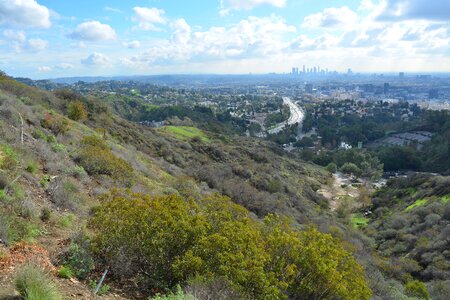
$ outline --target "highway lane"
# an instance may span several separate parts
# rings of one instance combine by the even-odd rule
[[[301,125],[303,121],[304,117],[304,113],[302,109],[298,106],[288,97],[283,97],[283,104],[288,105],[288,106],[290,110],[290,116],[287,121],[278,124],[276,127],[269,130],[268,131],[269,134],[275,134],[281,132],[287,124],[289,126],[297,123]]]

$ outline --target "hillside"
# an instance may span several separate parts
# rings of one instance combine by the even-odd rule
[[[64,298],[94,298],[92,291],[106,268],[108,272],[102,293],[104,298],[145,299],[156,294],[185,293],[196,299],[207,299],[213,292],[216,299],[380,299],[406,297],[413,278],[439,286],[446,271],[437,263],[443,275],[410,272],[412,278],[398,276],[385,268],[385,261],[378,256],[391,254],[383,253],[378,232],[386,217],[376,209],[368,226],[362,230],[353,227],[346,216],[341,216],[318,191],[333,183],[331,173],[324,168],[304,161],[296,153],[288,154],[271,141],[240,136],[228,120],[220,120],[207,112],[209,117],[198,123],[195,118],[175,121],[170,114],[171,126],[152,128],[127,120],[115,113],[115,102],[97,98],[93,95],[79,95],[69,90],[45,91],[19,83],[6,76],[0,76],[0,237],[2,244],[0,259],[0,298],[17,295],[16,280],[23,270],[46,271],[49,282],[54,283]],[[390,204],[377,204],[383,195],[394,188],[390,186],[375,195],[373,205],[390,208]],[[432,285],[427,285],[432,295],[445,295],[446,291]],[[360,197],[355,199],[357,208],[367,204],[367,199]],[[444,213],[439,228],[443,228]],[[176,110],[183,113],[183,106]]]
[[[449,283],[450,272],[449,257],[450,242],[449,238],[450,220],[450,183],[448,177],[434,176],[418,174],[410,178],[404,178],[390,181],[387,186],[376,193],[373,200],[373,216],[365,231],[367,235],[374,238],[377,250],[380,255],[380,265],[383,270],[399,280],[404,281],[410,278],[426,282],[433,299],[446,299],[450,294]]]
[[[79,278],[71,280],[57,279],[63,294],[67,296],[82,295],[90,297],[89,280],[97,280],[103,269],[101,255],[97,258],[86,243],[95,232],[89,224],[92,209],[100,204],[99,196],[117,189],[129,189],[135,193],[153,195],[177,195],[198,201],[217,192],[228,196],[254,213],[251,219],[264,218],[270,211],[291,216],[296,223],[307,223],[328,205],[326,200],[314,192],[329,176],[326,172],[288,156],[269,143],[262,141],[222,135],[196,129],[169,127],[158,130],[132,123],[117,116],[103,103],[72,94],[50,93],[26,86],[4,76],[0,78],[1,148],[1,220],[0,237],[2,241],[2,283],[4,296],[14,294],[14,274],[28,257],[41,257],[37,262],[51,273],[59,273],[61,277]],[[121,294],[125,297],[142,297],[147,288],[130,290],[116,269],[106,279],[113,292],[109,295]],[[69,275],[65,274],[65,268],[71,269]]]

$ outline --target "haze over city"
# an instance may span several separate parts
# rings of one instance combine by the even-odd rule
[[[345,73],[349,67],[355,72],[450,72],[450,2],[443,0],[426,1],[416,0],[359,0],[343,1],[280,0],[154,1],[114,1],[0,0],[0,68],[14,76],[25,76],[38,79],[55,77],[207,73],[211,74],[290,73],[292,67],[318,66]]]

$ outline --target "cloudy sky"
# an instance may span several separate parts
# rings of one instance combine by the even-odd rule
[[[75,76],[203,73],[246,73],[289,72],[292,66],[317,65],[331,70],[344,71],[349,67],[358,72],[419,72],[450,71],[450,0],[147,0],[143,1],[119,0],[0,0],[0,69],[12,75],[40,78]]]

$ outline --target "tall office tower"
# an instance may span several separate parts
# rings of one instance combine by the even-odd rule
[[[293,67],[292,70],[291,74],[294,75],[295,73],[295,67]]]
[[[404,78],[405,74],[404,72],[399,72],[399,78]]]
[[[306,68],[304,64],[303,67],[303,73],[306,73]]]
[[[317,68],[315,66],[314,68],[314,73],[318,72],[317,71]]]
[[[388,83],[384,83],[384,93],[385,95],[389,93],[390,84]]]
[[[347,74],[349,74],[349,75],[353,73],[351,69],[352,68],[348,68]]]

